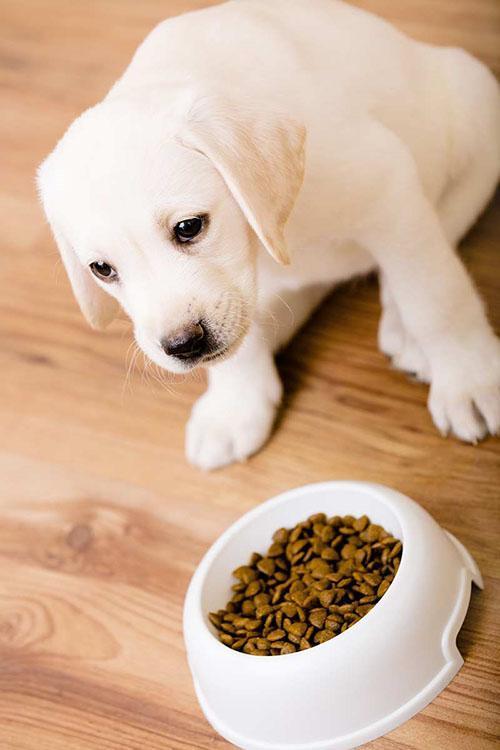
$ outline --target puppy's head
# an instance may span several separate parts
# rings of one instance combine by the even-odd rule
[[[244,337],[252,318],[256,298],[255,261],[257,239],[279,263],[289,262],[282,231],[302,182],[304,129],[275,115],[263,116],[233,106],[215,96],[168,107],[168,111],[158,111],[157,103],[109,98],[77,119],[38,171],[40,195],[80,307],[90,324],[100,329],[108,324],[120,305],[132,320],[138,344],[155,363],[179,373],[200,364],[208,364],[232,353]]]

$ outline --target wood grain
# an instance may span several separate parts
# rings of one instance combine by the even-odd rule
[[[191,404],[204,387],[201,376],[159,383],[139,366],[126,377],[130,338],[129,326],[119,322],[107,334],[92,333],[81,319],[36,200],[33,175],[37,165],[78,112],[101,98],[150,28],[163,17],[210,3],[184,0],[2,0],[0,26],[2,183],[0,187],[2,242],[0,285],[0,360],[0,747],[4,750],[217,750],[229,747],[207,724],[197,706],[185,658],[181,632],[181,608],[188,580],[205,549],[231,521],[272,494],[306,482],[335,478],[359,478],[387,483],[414,497],[471,550],[485,575],[486,591],[476,592],[458,642],[466,664],[451,685],[418,716],[372,746],[378,750],[491,750],[499,744],[500,605],[499,516],[500,441],[491,439],[476,448],[438,437],[426,409],[426,388],[391,370],[375,346],[379,296],[373,279],[337,290],[279,360],[287,391],[286,405],[274,438],[263,452],[247,463],[206,477],[186,465],[183,454],[183,430]],[[467,47],[500,73],[500,4],[495,0],[363,0],[359,5],[382,14],[419,39]],[[463,254],[498,329],[500,322],[500,205],[497,199],[464,243]]]

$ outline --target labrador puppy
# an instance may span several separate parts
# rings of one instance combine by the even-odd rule
[[[270,433],[283,390],[272,355],[289,340],[335,283],[378,269],[383,310],[379,330],[379,346],[396,367],[430,383],[429,408],[437,429],[473,443],[500,429],[500,346],[490,326],[480,298],[454,248],[494,193],[500,171],[500,95],[495,79],[483,65],[461,49],[439,48],[413,41],[382,20],[337,0],[236,0],[160,23],[140,46],[127,70],[101,102],[78,117],[38,171],[40,197],[82,312],[94,328],[107,326],[120,306],[131,319],[138,344],[152,361],[177,374],[201,366],[208,368],[208,390],[195,405],[187,427],[186,454],[192,463],[207,470],[247,458],[261,447]]]

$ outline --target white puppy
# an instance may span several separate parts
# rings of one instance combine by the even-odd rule
[[[438,430],[472,442],[500,429],[500,349],[478,295],[454,248],[494,193],[500,170],[500,97],[496,80],[482,64],[460,49],[441,49],[411,40],[380,19],[335,0],[236,0],[160,23],[138,49],[128,69],[102,102],[77,119],[38,171],[41,198],[82,312],[94,327],[106,326],[120,305],[131,318],[139,345],[156,364],[178,373],[209,363],[209,388],[195,406],[187,428],[187,455],[194,464],[210,470],[256,452],[269,437],[282,389],[272,356],[296,331],[334,284],[379,268],[383,308],[378,343],[396,366],[431,382],[429,408]]]

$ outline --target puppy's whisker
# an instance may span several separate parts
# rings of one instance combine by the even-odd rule
[[[127,366],[123,384],[121,398],[124,399],[126,389],[129,387],[131,392],[131,374],[135,366],[140,351],[134,339],[128,346],[126,354],[126,361],[129,360]],[[131,357],[130,355],[131,349],[133,350]]]

